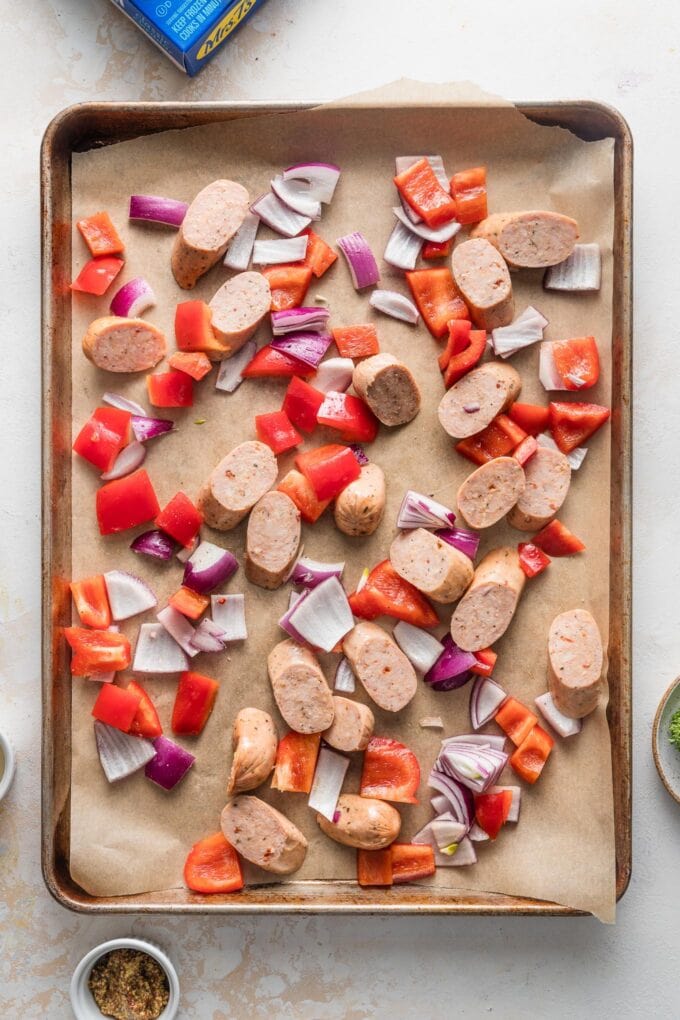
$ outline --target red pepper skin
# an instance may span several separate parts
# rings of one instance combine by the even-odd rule
[[[532,784],[537,781],[545,765],[555,742],[540,726],[536,725],[510,758],[509,763],[513,770],[526,781]]]
[[[80,431],[73,444],[73,451],[104,473],[111,469],[119,453],[129,441],[131,416],[129,412],[110,407],[99,407],[93,413]]]
[[[438,364],[440,369],[444,373],[452,357],[465,350],[470,344],[470,335],[472,328],[472,324],[469,320],[461,319],[452,319],[448,323],[449,336],[445,348],[438,357]]]
[[[129,689],[123,689],[111,684],[102,684],[91,713],[94,718],[108,725],[125,732],[129,731],[137,712],[141,699],[140,695]]]
[[[213,679],[197,673],[186,671],[181,674],[173,709],[171,725],[173,733],[179,735],[197,735],[201,733],[213,709],[215,700],[219,689],[219,683]]]
[[[507,413],[510,418],[528,434],[535,437],[549,428],[550,415],[549,408],[537,405],[519,403],[515,402],[510,407]]]
[[[423,245],[421,252],[421,257],[426,261],[434,260],[449,256],[452,250],[453,244],[452,240],[441,242],[426,241]]]
[[[193,379],[184,372],[172,370],[168,372],[152,374],[146,377],[149,400],[152,406],[161,408],[182,407],[189,407],[193,405]]]
[[[537,716],[515,698],[509,696],[498,710],[494,720],[517,746],[521,745],[525,739],[538,722]]]
[[[169,364],[171,368],[183,372],[191,377],[195,381],[199,381],[207,375],[212,369],[212,363],[203,351],[191,352],[179,351],[172,355],[169,360]]]
[[[514,451],[513,456],[518,462],[523,467],[538,450],[538,443],[535,436],[527,435],[520,443]]]
[[[551,349],[556,368],[563,381],[565,389],[573,391],[589,388],[595,385],[599,379],[600,369],[599,354],[597,344],[593,336],[588,336],[552,342]]]
[[[469,224],[479,222],[487,217],[486,167],[482,166],[455,173],[450,181],[450,188],[456,211],[456,219],[463,224]]]
[[[124,266],[124,260],[114,256],[100,256],[89,261],[81,270],[71,285],[71,290],[98,296],[103,295]]]
[[[210,596],[200,594],[187,587],[183,586],[168,599],[168,603],[175,609],[183,615],[192,620],[198,620],[202,614],[210,604]]]
[[[360,358],[372,356],[381,352],[376,327],[370,324],[365,324],[332,329],[333,338],[339,353],[342,357],[353,358]]]
[[[290,470],[278,484],[277,489],[285,493],[294,503],[300,512],[302,519],[308,523],[314,523],[323,513],[330,503],[331,499],[318,500],[310,483],[304,475],[298,471]]]
[[[292,424],[302,431],[308,433],[313,432],[317,425],[317,413],[325,398],[325,394],[316,389],[312,386],[294,375],[288,386],[281,409],[286,413]]]
[[[485,648],[477,651],[473,653],[477,661],[477,665],[470,667],[470,672],[479,675],[489,677],[492,675],[498,656],[491,648]]]
[[[325,394],[324,401],[317,415],[317,420],[319,424],[338,430],[341,434],[341,438],[347,442],[369,443],[375,439],[378,433],[379,423],[376,417],[364,401],[357,397],[343,392],[330,392]]]
[[[356,458],[350,448],[333,443],[298,455],[295,461],[296,466],[309,482],[318,500],[331,500],[360,475],[360,467]]]
[[[407,283],[425,324],[430,332],[435,338],[440,339],[446,335],[449,321],[453,319],[470,320],[468,308],[458,293],[450,268],[439,267],[405,272]]]
[[[224,349],[217,339],[212,326],[212,309],[204,302],[197,299],[178,303],[175,313],[175,336],[178,349],[183,352],[202,352],[209,356],[220,358],[224,355]]]
[[[79,627],[64,627],[64,634],[72,650],[71,673],[76,676],[91,676],[126,669],[131,663],[131,650],[129,641],[123,634],[106,630],[91,630]]]
[[[179,491],[170,501],[157,517],[155,521],[156,526],[185,547],[190,547],[203,522],[203,515],[184,492]]]
[[[521,569],[528,578],[532,578],[543,572],[550,565],[551,560],[542,550],[532,543],[518,543],[518,554]]]
[[[306,265],[286,264],[262,268],[262,273],[268,280],[271,291],[271,311],[279,311],[302,306],[312,278],[312,269]]]
[[[500,414],[481,432],[460,441],[456,445],[456,450],[472,462],[480,465],[488,462],[493,459],[510,454],[526,437],[524,431],[506,415]]]
[[[349,601],[353,614],[359,618],[372,620],[381,615],[387,615],[425,629],[435,627],[439,621],[436,612],[419,590],[398,575],[388,559],[380,563],[371,571],[363,588],[349,596]]]
[[[449,222],[455,218],[456,208],[450,194],[442,188],[428,160],[424,157],[395,177],[394,182],[400,193],[407,202],[422,218],[429,227],[437,227]]]
[[[558,557],[572,555],[586,550],[585,544],[564,525],[559,520],[555,519],[533,537],[533,544],[551,556]]]
[[[189,890],[203,895],[236,892],[243,888],[244,882],[241,866],[237,853],[224,837],[223,833],[219,832],[205,838],[193,845],[186,859],[183,872],[184,881]]]
[[[334,264],[338,257],[337,253],[318,235],[312,229],[308,228],[302,233],[308,235],[308,243],[303,265],[310,268],[315,278],[320,278]]]
[[[148,694],[141,685],[131,679],[126,689],[140,698],[135,716],[128,730],[128,733],[149,739],[154,739],[162,734],[162,727],[156,709]]]
[[[373,736],[365,749],[360,786],[360,796],[376,798],[392,802],[414,804],[418,802],[416,795],[420,781],[420,769],[418,760],[412,751],[403,744],[393,739]]]
[[[320,745],[321,734],[301,734],[290,730],[278,743],[275,766],[271,784],[272,788],[284,792],[296,792],[310,794]]]
[[[507,820],[512,801],[512,794],[509,790],[480,794],[474,795],[475,815],[476,822],[492,840],[496,839],[502,827]]]
[[[551,402],[549,406],[550,420],[550,427],[554,441],[562,452],[567,454],[581,445],[595,433],[611,416],[611,410],[600,405],[585,403]]]
[[[71,581],[70,588],[72,595],[81,623],[85,626],[97,629],[106,629],[111,623],[111,616],[106,587],[103,575],[94,575],[79,581]]]
[[[126,477],[109,482],[98,490],[96,496],[96,510],[100,533],[104,535],[113,534],[154,520],[160,509],[152,484],[146,471],[141,468]]]
[[[77,227],[89,249],[92,257],[121,254],[124,250],[124,246],[108,213],[103,211],[77,221]]]
[[[276,377],[288,377],[297,376],[303,378],[309,378],[315,373],[314,369],[288,354],[269,345],[264,345],[254,356],[242,372],[243,378]]]
[[[454,384],[478,364],[486,348],[487,335],[485,330],[471,330],[468,335],[469,345],[463,350],[453,354],[449,361],[444,374],[444,383],[447,389]]]
[[[281,410],[255,416],[255,425],[258,439],[269,446],[276,455],[298,446],[304,439],[292,424],[284,410]]]
[[[435,871],[434,849],[430,846],[418,844],[395,844],[389,848],[391,857],[393,884],[402,884],[411,882],[434,875]]]
[[[393,884],[392,865],[392,856],[391,847],[380,850],[357,850],[357,882],[362,887],[389,887]]]

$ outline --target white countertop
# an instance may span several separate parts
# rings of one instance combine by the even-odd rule
[[[69,977],[83,952],[105,938],[129,934],[148,936],[166,947],[179,969],[184,1017],[205,1020],[247,1017],[404,1018],[497,1015],[504,1017],[605,1015],[671,1017],[678,1016],[677,948],[680,940],[680,811],[658,782],[650,751],[650,726],[657,701],[680,668],[679,596],[680,329],[678,321],[680,266],[676,231],[680,216],[680,11],[674,0],[659,0],[651,14],[634,0],[576,0],[561,8],[538,0],[523,3],[367,0],[270,0],[196,79],[186,79],[106,0],[49,0],[20,6],[4,1],[3,10],[3,266],[2,454],[0,458],[0,725],[13,736],[19,764],[13,791],[0,808],[0,1016],[5,1020],[67,1018]],[[332,98],[404,76],[429,80],[466,79],[513,99],[591,98],[616,105],[631,125],[636,145],[635,450],[635,826],[633,878],[613,929],[590,919],[277,918],[220,920],[119,917],[98,920],[69,913],[52,901],[41,880],[39,855],[40,743],[40,460],[38,148],[44,128],[53,115],[68,104],[94,99],[217,100]]]

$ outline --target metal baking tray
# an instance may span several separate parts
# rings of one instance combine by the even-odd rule
[[[236,896],[197,897],[184,888],[118,897],[92,897],[73,882],[69,870],[71,710],[68,656],[59,628],[70,623],[69,580],[71,559],[71,315],[69,283],[71,274],[71,153],[161,131],[310,108],[312,103],[87,103],[67,108],[48,125],[41,149],[42,221],[43,486],[42,747],[42,870],[48,890],[64,907],[87,913],[342,913],[544,915],[574,915],[580,912],[557,904],[527,898],[413,886],[395,886],[388,897],[348,882],[311,882],[246,888]],[[632,241],[632,138],[624,118],[613,108],[587,101],[516,104],[526,116],[541,124],[563,126],[588,141],[608,137],[615,139],[615,190],[611,525],[609,671],[610,698],[608,713],[611,734],[615,814],[617,898],[624,894],[631,875],[631,567]]]

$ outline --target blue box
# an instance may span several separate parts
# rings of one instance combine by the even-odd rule
[[[229,37],[266,0],[112,0],[180,69],[190,76],[195,76],[215,54]]]

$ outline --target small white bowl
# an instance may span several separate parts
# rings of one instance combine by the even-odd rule
[[[82,958],[73,975],[70,988],[71,1001],[76,1020],[102,1020],[103,1015],[96,1004],[88,985],[90,973],[94,965],[103,955],[116,949],[132,949],[144,952],[157,961],[167,975],[169,987],[169,999],[167,1005],[157,1020],[174,1020],[178,1013],[180,998],[179,980],[174,966],[167,955],[158,946],[143,939],[131,938],[119,938],[107,941],[94,948]]]
[[[15,757],[13,749],[7,738],[6,738],[0,730],[0,753],[4,762],[4,767],[0,777],[0,802],[5,797],[11,787],[15,771]]]
[[[680,678],[677,678],[669,687],[662,698],[656,713],[652,729],[652,749],[657,770],[664,785],[671,796],[680,804],[680,752],[670,741],[668,736],[670,721],[674,713],[680,709]]]

